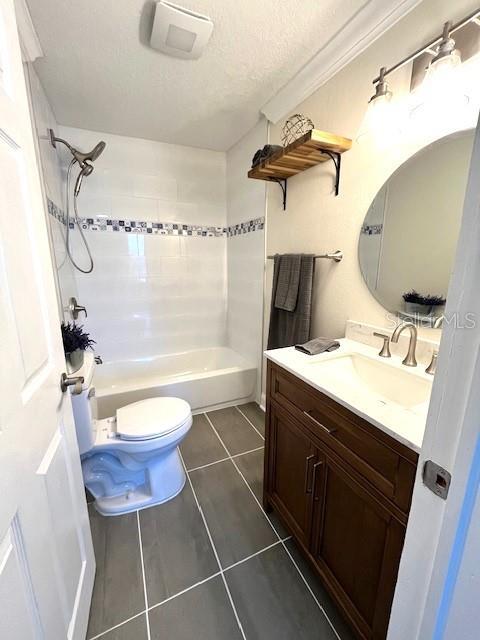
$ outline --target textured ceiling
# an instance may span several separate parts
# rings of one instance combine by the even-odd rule
[[[59,122],[65,125],[225,151],[258,121],[260,108],[323,46],[331,39],[368,0],[176,0],[182,6],[209,15],[215,23],[214,34],[200,60],[182,60],[166,56],[148,47],[154,2],[139,0],[28,0],[31,15],[46,57],[36,61],[35,66]]]

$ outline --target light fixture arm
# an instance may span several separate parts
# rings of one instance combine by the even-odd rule
[[[369,103],[373,102],[379,98],[385,98],[391,96],[389,89],[388,84],[385,80],[385,75],[387,70],[386,67],[382,67],[379,74],[378,81],[375,88],[375,94],[370,98]]]
[[[445,23],[442,33],[426,44],[384,71],[383,76],[380,75],[373,79],[372,83],[377,84],[387,76],[404,65],[414,60],[424,53],[436,46],[442,45],[445,38],[445,34],[448,24],[448,30],[447,39],[451,40],[450,36],[456,31],[464,26],[469,22],[473,22],[480,18],[480,8],[479,8],[458,22],[452,25],[450,22]],[[439,51],[436,55],[437,55],[441,52]],[[446,52],[444,55],[448,55]]]
[[[438,51],[430,63],[433,64],[439,60],[450,55],[454,51],[455,47],[455,42],[450,36],[452,26],[451,22],[446,22],[444,26],[443,34],[442,39],[438,47]]]

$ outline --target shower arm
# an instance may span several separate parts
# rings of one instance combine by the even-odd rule
[[[48,130],[51,145],[55,148],[57,147],[57,142],[59,142],[63,144],[69,149],[73,156],[73,151],[74,151],[73,147],[65,140],[56,136],[54,130],[50,128]],[[76,158],[75,161],[77,161]]]

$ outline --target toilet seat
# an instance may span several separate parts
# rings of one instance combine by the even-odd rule
[[[138,441],[154,439],[165,436],[182,427],[191,417],[190,405],[182,399],[171,397],[158,397],[144,400],[129,404],[117,410],[116,415],[116,432],[119,439],[130,441]]]

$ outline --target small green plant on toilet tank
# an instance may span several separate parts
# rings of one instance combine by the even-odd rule
[[[69,323],[62,322],[61,328],[63,344],[66,360],[68,373],[73,373],[79,369],[83,365],[84,357],[84,352],[88,349],[92,349],[95,342],[88,333],[83,330],[83,326],[68,322]]]
[[[442,296],[432,295],[424,295],[417,292],[417,291],[413,289],[405,293],[402,296],[405,302],[405,308],[408,313],[424,315],[428,315],[433,312],[438,311],[445,305],[446,301]]]

